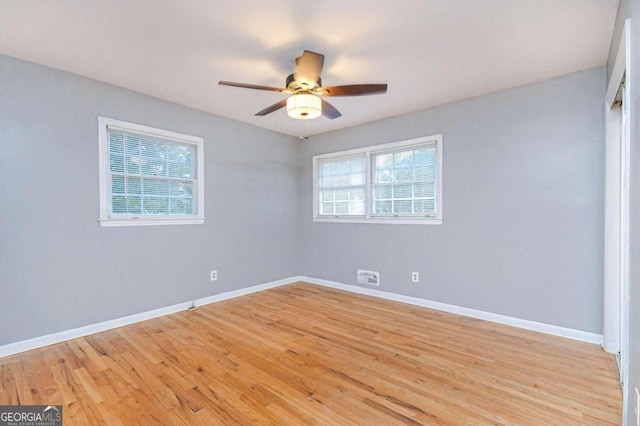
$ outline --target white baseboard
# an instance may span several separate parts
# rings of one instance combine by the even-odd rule
[[[119,318],[64,331],[0,346],[0,357],[7,356],[81,337],[163,316],[190,309],[192,302],[184,302],[178,304]],[[238,290],[223,293],[195,300],[192,303],[196,306],[200,306],[221,301],[280,286],[298,281],[297,277],[294,277],[262,284]]]
[[[355,293],[377,297],[475,318],[558,336],[590,343],[602,345],[603,341],[603,335],[506,316],[409,296],[400,295],[393,293],[304,276],[296,276],[198,299],[193,302],[195,306],[200,306],[230,299],[300,281]],[[191,302],[184,302],[178,304],[107,321],[0,346],[0,358],[96,333],[136,323],[189,309]]]
[[[439,302],[372,289],[304,276],[298,276],[297,280],[328,287],[405,303],[461,315],[525,329],[585,342],[602,345],[603,341],[603,335],[589,332],[566,328],[548,324],[477,310]]]

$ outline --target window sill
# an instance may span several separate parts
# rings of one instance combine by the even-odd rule
[[[166,219],[114,219],[108,218],[110,219],[99,219],[98,221],[102,227],[140,226],[170,225],[187,225],[204,224],[206,218],[200,218],[186,219],[182,218]]]
[[[423,225],[440,225],[443,223],[443,219],[434,218],[422,219],[400,218],[391,218],[387,219],[375,218],[368,219],[363,217],[359,218],[350,218],[340,217],[336,218],[324,217],[314,217],[312,221],[317,222],[340,223],[355,223],[378,224],[400,224]]]

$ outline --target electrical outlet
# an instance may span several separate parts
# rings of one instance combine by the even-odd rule
[[[419,272],[412,272],[411,278],[412,280],[412,282],[417,283],[419,282]]]
[[[211,270],[210,273],[210,281],[216,281],[218,277],[217,276],[217,270]]]
[[[635,391],[635,422],[636,426],[640,426],[640,394],[638,389],[636,386]]]

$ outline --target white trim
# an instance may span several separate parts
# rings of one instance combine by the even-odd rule
[[[312,221],[317,222],[349,223],[385,224],[409,224],[432,225],[439,225],[443,223],[443,219],[428,218],[424,219],[409,219],[401,217],[400,218],[378,219],[367,219],[362,217],[354,218],[349,218],[342,216],[336,218],[326,217],[314,217]]]
[[[621,160],[621,135],[622,113],[619,107],[613,108],[609,103],[605,105],[606,128],[605,165],[605,221],[604,244],[604,301],[603,324],[603,349],[610,353],[616,354],[620,352],[621,333],[621,237],[621,174],[620,170]]]
[[[435,134],[437,135],[425,136],[388,143],[341,151],[315,155],[312,158],[320,160],[327,158],[349,156],[370,152],[377,152],[415,145],[420,145],[429,142],[437,143],[442,141],[442,134]]]
[[[627,19],[624,26],[619,43],[617,53],[605,96],[605,101],[608,105],[612,105],[616,96],[620,83],[626,71],[627,65],[627,36],[629,33],[629,20]]]
[[[629,323],[630,313],[630,297],[630,277],[629,268],[630,260],[629,256],[630,250],[630,203],[631,129],[635,124],[633,120],[635,114],[632,110],[631,86],[634,82],[632,77],[634,73],[631,66],[631,19],[626,19],[623,33],[624,45],[624,58],[626,79],[623,98],[623,133],[621,141],[622,188],[621,199],[622,212],[621,221],[621,248],[622,252],[621,287],[621,348],[620,352],[621,364],[621,383],[623,383],[623,425],[629,421],[626,414],[630,412],[631,390],[629,384],[629,370],[630,350],[629,339],[630,327]]]
[[[203,224],[205,220],[204,211],[204,138],[127,122],[98,116],[99,158],[99,180],[100,208],[98,221],[102,227],[123,226],[170,225],[193,224]],[[150,215],[117,215],[112,217],[109,212],[110,199],[110,181],[108,169],[108,129],[117,129],[166,139],[195,146],[196,152],[196,176],[195,183],[197,187],[195,192],[196,214],[175,216],[169,215],[158,216]]]
[[[599,345],[602,344],[602,335],[533,321],[487,312],[420,298],[408,296],[367,288],[350,285],[332,281],[302,276],[298,280],[323,286],[360,294],[372,296],[442,311],[520,328],[571,339]]]
[[[0,346],[0,357],[3,357],[35,349],[132,324],[186,310],[193,306],[202,306],[297,282],[305,282],[322,286],[386,299],[493,322],[595,344],[602,344],[602,335],[496,314],[419,298],[345,284],[332,281],[304,276],[295,276],[283,279],[223,293],[195,300],[191,302],[185,302],[141,313],[102,322]]]
[[[103,227],[139,226],[169,225],[182,225],[203,224],[206,218],[188,219],[158,219],[148,220],[142,219],[128,218],[126,219],[110,219],[106,220],[100,219],[98,220]]]
[[[239,290],[231,291],[195,300],[191,302],[185,302],[132,315],[55,333],[0,346],[0,357],[3,357],[23,352],[101,332],[129,325],[167,315],[187,310],[194,305],[200,306],[238,297],[291,283],[297,281],[297,277],[293,277],[257,285]]]
[[[605,235],[604,318],[604,349],[611,352],[620,352],[618,365],[623,396],[623,424],[627,424],[630,409],[629,368],[629,227],[630,155],[631,139],[630,130],[633,126],[635,112],[631,111],[631,87],[634,83],[631,65],[631,20],[626,18],[623,28],[605,97],[607,133],[606,147],[605,194]],[[625,75],[622,111],[615,111],[611,109],[621,83]]]
[[[442,211],[443,201],[443,175],[442,171],[443,143],[442,134],[438,134],[377,145],[370,146],[342,151],[316,155],[312,156],[312,200],[313,214],[312,218],[314,222],[394,224],[418,224],[439,225],[443,223],[443,215]],[[372,201],[372,181],[373,169],[371,163],[371,155],[401,148],[408,148],[413,146],[430,144],[436,145],[437,176],[436,181],[436,213],[431,218],[418,215],[392,216],[373,215],[371,205]],[[330,158],[347,158],[361,155],[365,155],[365,215],[354,216],[344,215],[319,215],[318,184],[318,162]]]

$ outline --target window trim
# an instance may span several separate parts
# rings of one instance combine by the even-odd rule
[[[438,134],[393,142],[354,149],[317,155],[313,156],[313,188],[312,192],[313,202],[313,222],[350,223],[399,224],[439,225],[443,223],[442,168],[442,153],[443,149],[442,134]],[[434,143],[436,147],[436,163],[437,167],[436,182],[436,217],[417,218],[413,216],[381,217],[383,216],[372,215],[372,175],[373,171],[371,161],[372,154],[376,154],[387,151],[419,145]],[[318,184],[318,161],[326,159],[361,154],[365,153],[365,216],[351,216],[339,215],[331,216],[319,215]]]
[[[170,225],[195,224],[203,224],[205,220],[204,207],[204,138],[193,136],[109,118],[98,116],[99,156],[99,179],[100,209],[99,222],[102,227],[125,226]],[[145,135],[168,139],[195,146],[197,160],[196,169],[196,214],[192,215],[118,215],[114,217],[109,213],[110,199],[110,191],[108,143],[108,127]]]

